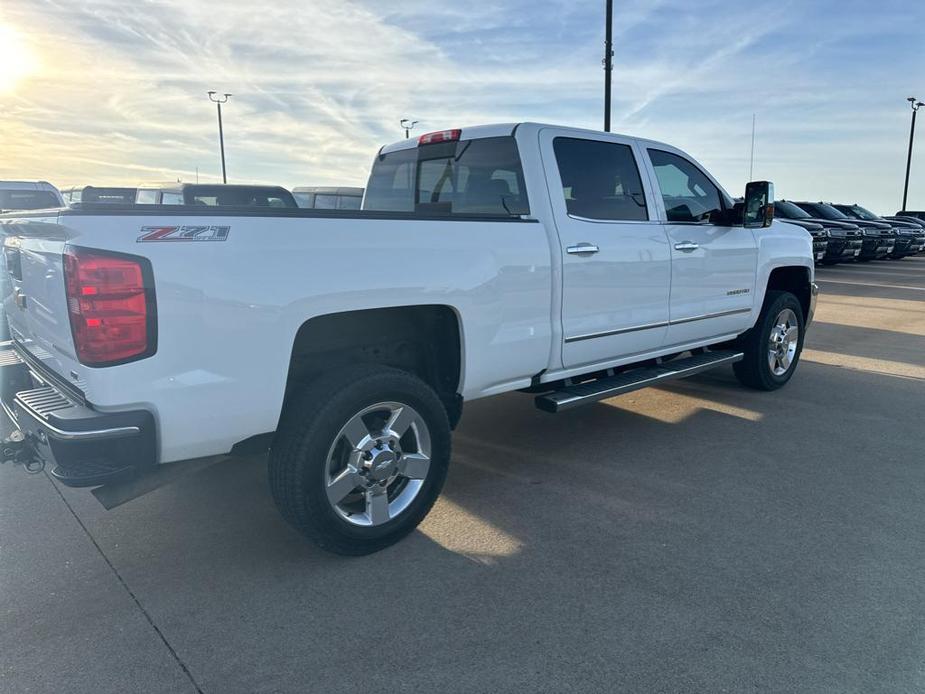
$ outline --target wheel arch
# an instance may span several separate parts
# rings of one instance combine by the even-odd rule
[[[776,290],[789,292],[795,295],[799,301],[802,309],[804,322],[809,322],[812,311],[812,270],[806,266],[798,265],[789,265],[775,268],[770,271],[766,285],[764,297],[767,297],[768,292]]]
[[[346,311],[313,316],[300,325],[294,338],[288,367],[283,410],[295,389],[336,368],[357,364],[380,364],[403,370],[418,376],[435,390],[445,405],[452,425],[457,423],[462,410],[461,386],[463,375],[463,337],[462,325],[458,312],[451,306],[443,304],[421,304]]]

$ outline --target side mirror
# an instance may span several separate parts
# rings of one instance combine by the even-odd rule
[[[744,212],[743,223],[745,228],[761,228],[770,226],[774,215],[774,190],[773,183],[766,181],[754,181],[747,184],[744,201]]]

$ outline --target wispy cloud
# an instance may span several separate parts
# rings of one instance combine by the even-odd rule
[[[565,0],[489,0],[469,4],[408,0],[400,4],[369,0],[278,1],[257,6],[240,0],[222,2],[91,0],[4,0],[0,21],[25,37],[42,68],[0,99],[0,177],[42,177],[61,184],[152,180],[219,176],[215,113],[204,92],[212,88],[235,94],[225,111],[227,155],[231,179],[296,184],[362,184],[377,147],[400,136],[398,119],[413,116],[428,130],[481,122],[531,119],[599,127],[601,108],[602,6]],[[746,177],[752,112],[759,118],[756,175],[774,179],[781,193],[795,197],[859,199],[884,211],[897,207],[908,119],[902,98],[918,90],[925,97],[925,62],[919,44],[925,9],[902,0],[803,3],[658,0],[628,0],[616,3],[615,121],[619,130],[676,143],[701,158],[734,193]],[[925,207],[925,162],[912,190]]]

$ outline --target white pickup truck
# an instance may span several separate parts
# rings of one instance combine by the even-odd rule
[[[425,517],[441,490],[450,458],[450,437],[466,401],[517,390],[535,393],[537,407],[551,413],[730,363],[742,384],[769,391],[784,385],[794,373],[815,302],[813,242],[805,230],[772,220],[773,188],[766,182],[751,183],[738,205],[688,154],[663,143],[572,128],[525,123],[442,131],[383,147],[375,158],[361,211],[90,205],[0,218],[12,293],[5,301],[13,339],[2,347],[4,409],[16,427],[4,445],[4,458],[48,465],[64,485],[123,489],[178,464],[268,452],[271,493],[285,518],[310,538],[336,553],[363,554],[385,547],[408,533]]]

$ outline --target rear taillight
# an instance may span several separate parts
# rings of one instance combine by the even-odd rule
[[[445,142],[458,141],[461,136],[461,129],[451,129],[453,130],[438,131],[425,134],[420,136],[418,140],[418,144],[421,145],[433,144]]]
[[[111,365],[150,356],[156,348],[156,333],[154,295],[149,264],[145,259],[132,256],[69,248],[64,255],[64,271],[68,310],[77,357],[82,364],[94,366]]]

